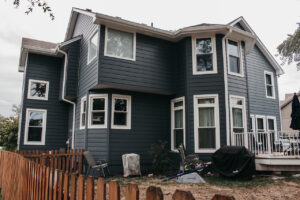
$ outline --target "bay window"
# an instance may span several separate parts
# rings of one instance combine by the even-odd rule
[[[107,94],[92,94],[91,96],[90,94],[89,105],[89,128],[107,128],[107,98],[108,100]]]
[[[219,110],[218,95],[194,95],[194,123],[195,153],[209,153],[213,152],[220,147],[220,138],[219,133],[220,135],[219,124]]]
[[[217,73],[217,67],[215,43],[215,38],[214,36],[212,37],[199,38],[197,37],[193,38],[192,43],[193,41],[193,73],[194,75],[201,74],[206,74]]]
[[[244,73],[243,70],[241,47],[241,43],[236,41],[231,40],[227,40],[227,46],[228,62],[229,68],[228,66],[229,72],[229,74],[233,75],[242,76],[243,76]]]
[[[106,27],[105,38],[105,46],[104,55],[112,57],[125,59],[130,60],[135,60],[136,44],[136,33],[127,32],[119,30],[112,29]]]
[[[131,96],[119,95],[113,94],[112,97],[112,113],[111,124],[111,128],[116,129],[131,129]]]
[[[185,146],[185,101],[184,97],[179,97],[181,98],[178,98],[171,100],[171,149],[172,151],[176,151],[181,143],[182,144]]]
[[[24,144],[27,145],[44,145],[45,143],[46,123],[47,110],[37,109],[27,109],[26,112],[25,132],[24,136],[25,136],[24,140]]]

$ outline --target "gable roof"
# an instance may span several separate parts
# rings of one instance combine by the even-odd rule
[[[228,23],[228,25],[233,26],[239,23],[245,30],[251,33],[256,36],[257,39],[256,44],[257,46],[270,63],[275,69],[278,75],[280,75],[284,74],[284,72],[280,65],[278,63],[271,54],[266,47],[259,38],[250,26],[242,16]]]

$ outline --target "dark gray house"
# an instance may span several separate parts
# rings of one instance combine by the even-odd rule
[[[19,149],[50,149],[67,147],[67,140],[72,148],[83,148],[90,151],[98,159],[106,159],[113,167],[121,167],[121,154],[134,152],[141,155],[141,162],[144,167],[151,163],[148,152],[150,145],[161,140],[169,141],[171,150],[176,151],[176,147],[183,141],[189,153],[198,153],[204,159],[209,159],[211,154],[221,146],[236,144],[234,133],[243,134],[256,131],[277,131],[281,130],[277,77],[284,72],[244,19],[241,17],[226,25],[208,24],[201,24],[180,29],[173,32],[97,13],[91,11],[74,8],[71,14],[64,42],[56,44],[23,38],[20,59],[19,71],[24,73],[22,107],[18,143]]]

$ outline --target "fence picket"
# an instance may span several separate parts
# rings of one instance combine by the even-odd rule
[[[76,180],[75,180],[76,178],[75,174],[72,173],[71,175],[70,186],[71,186],[70,189],[70,200],[75,200],[76,196]]]
[[[96,197],[97,195],[97,200],[106,200],[106,185],[104,179],[100,178],[98,178],[97,185],[97,192]]]
[[[163,194],[161,189],[162,188],[158,187],[151,186],[147,188],[146,193],[146,200],[163,200]]]
[[[80,175],[77,180],[78,192],[78,200],[83,200],[84,198],[84,176],[82,175]]]
[[[86,191],[85,195],[86,193],[85,197],[86,195],[86,200],[93,200],[94,198],[94,182],[93,177],[89,176],[88,178],[87,176],[86,183]]]
[[[120,200],[120,188],[119,184],[115,181],[110,181],[109,186],[109,200]]]
[[[125,200],[139,200],[139,190],[137,185],[135,184],[129,183],[128,185],[127,183],[125,194]]]
[[[64,200],[68,200],[69,198],[69,177],[68,173],[64,173]]]

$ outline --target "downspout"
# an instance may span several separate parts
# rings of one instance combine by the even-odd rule
[[[228,93],[228,88],[227,67],[227,60],[226,45],[226,38],[231,34],[232,30],[233,29],[229,29],[227,33],[225,35],[222,40],[223,56],[223,62],[224,78],[225,96],[225,102],[226,120],[226,135],[227,145],[230,145],[231,143],[231,132],[229,128],[230,125],[229,120],[230,117],[229,114]]]
[[[69,100],[65,99],[65,93],[66,77],[67,68],[68,58],[68,54],[64,51],[60,50],[60,46],[58,46],[57,49],[58,52],[63,54],[65,58],[64,61],[64,68],[63,81],[62,96],[62,100],[73,105],[73,112],[72,129],[72,141],[71,145],[72,149],[74,149],[75,135],[75,118],[76,104],[73,102]]]

